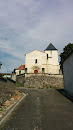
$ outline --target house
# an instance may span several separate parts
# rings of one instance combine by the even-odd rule
[[[16,74],[15,70],[17,69],[14,69],[12,73],[11,78],[13,81],[16,81]]]
[[[12,80],[16,81],[16,76],[19,75],[26,73],[25,72],[25,65],[20,65],[19,67],[13,70],[11,77]]]
[[[54,47],[52,43],[50,43],[48,47],[43,51],[45,52],[38,51],[40,50],[35,50],[26,54],[25,55],[25,73],[44,73],[55,74],[59,74],[60,70],[60,67],[58,61],[58,50]]]
[[[16,67],[15,73],[16,71],[16,75],[17,75],[25,73],[25,65],[20,65],[17,69]]]
[[[64,88],[69,94],[73,96],[73,49],[68,55],[64,61],[63,63],[63,67],[64,81]]]

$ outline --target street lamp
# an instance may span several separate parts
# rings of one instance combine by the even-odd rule
[[[0,70],[1,68],[2,63],[0,61]]]

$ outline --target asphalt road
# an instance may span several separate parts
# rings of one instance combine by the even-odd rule
[[[28,93],[28,95],[18,108],[15,110],[10,118],[7,122],[0,130],[73,130],[73,103],[68,99],[62,95],[62,94],[55,90],[51,89],[45,89],[47,90],[41,89],[40,90],[34,89],[22,89],[23,92]]]

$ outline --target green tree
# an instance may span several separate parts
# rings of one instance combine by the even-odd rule
[[[67,56],[73,49],[73,43],[70,43],[64,47],[63,50],[63,51],[60,55],[60,63],[62,71],[63,71],[63,62]]]

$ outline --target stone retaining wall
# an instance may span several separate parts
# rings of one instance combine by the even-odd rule
[[[16,88],[16,82],[15,82],[8,78],[6,79],[0,77],[0,105],[2,105],[2,103],[9,99],[15,92]]]
[[[23,86],[24,86],[25,80],[25,74],[21,74],[23,75],[17,75],[16,78],[16,82],[17,82]]]
[[[17,82],[18,82],[24,86],[26,88],[53,88],[51,87],[56,88],[64,88],[63,83],[63,75],[56,75],[42,74],[24,74],[20,76],[17,76]]]

